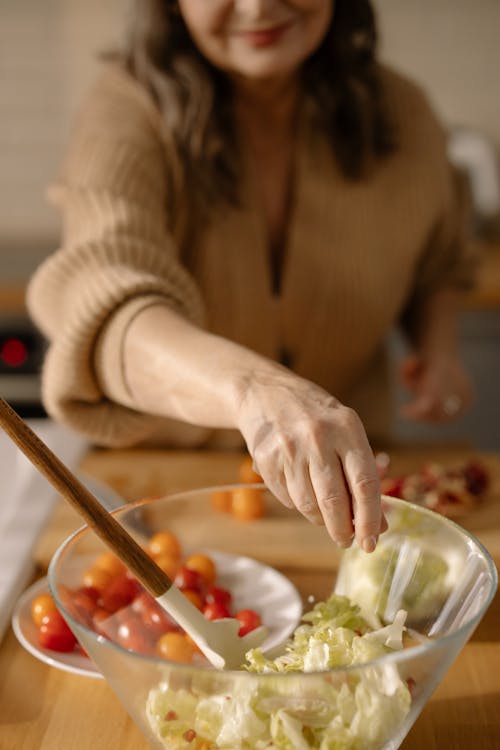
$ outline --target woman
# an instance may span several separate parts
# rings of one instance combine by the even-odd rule
[[[458,355],[455,314],[457,288],[468,282],[469,270],[460,235],[462,222],[445,153],[445,138],[422,94],[413,84],[375,62],[375,20],[368,0],[139,0],[125,54],[104,70],[79,118],[61,175],[50,194],[64,215],[63,245],[35,274],[29,290],[30,312],[51,343],[42,376],[47,411],[102,444],[123,445],[161,438],[174,445],[219,445],[243,438],[265,483],[286,506],[295,507],[312,522],[323,523],[338,545],[349,546],[354,536],[368,553],[384,529],[376,467],[368,439],[384,434],[389,408],[384,342],[387,330],[398,321],[404,325],[414,350],[403,372],[413,396],[405,411],[410,418],[439,420],[470,399],[469,385]]]

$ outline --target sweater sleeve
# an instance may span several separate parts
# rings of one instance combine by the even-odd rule
[[[415,267],[414,280],[401,319],[404,328],[410,336],[421,307],[432,294],[441,288],[450,287],[462,291],[470,289],[474,283],[479,259],[476,247],[472,241],[472,227],[470,195],[464,176],[452,166],[447,156],[447,133],[437,117],[424,92],[415,84],[404,81],[404,114],[395,112],[405,148],[415,162],[420,163],[419,176],[415,189],[415,202],[431,205],[427,196],[432,196],[432,207],[427,236],[422,238],[422,248]],[[398,87],[403,84],[399,80],[395,82]]]
[[[108,340],[106,330],[116,336],[125,332],[129,321],[144,307],[152,303],[168,305],[197,324],[204,324],[203,304],[196,283],[179,261],[179,253],[168,218],[173,201],[170,151],[154,106],[136,83],[117,68],[106,71],[93,88],[75,126],[69,149],[58,180],[49,190],[49,198],[58,206],[63,218],[62,245],[36,271],[28,286],[27,303],[31,316],[49,341],[42,374],[42,396],[49,414],[100,444],[119,446],[142,442],[158,431],[161,418],[137,412],[128,405],[115,400],[109,395],[122,390],[122,372],[98,369],[116,361],[112,356],[96,357],[97,343],[104,330],[105,340],[100,342],[99,351],[119,351],[122,342]],[[119,312],[120,326],[108,325]]]

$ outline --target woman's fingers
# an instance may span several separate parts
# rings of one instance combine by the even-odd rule
[[[328,465],[320,465],[313,460],[309,467],[309,471],[316,502],[330,537],[340,546],[346,548],[350,546],[354,537],[353,514],[350,495],[339,459],[334,455]]]
[[[356,540],[365,552],[371,552],[375,549],[382,526],[381,498],[379,478],[374,458],[366,440],[366,446],[361,435],[359,445],[347,449],[341,458],[344,472],[350,491],[352,502]]]
[[[316,525],[320,525],[325,522],[311,481],[307,464],[297,462],[297,464],[285,464],[285,476],[287,483],[288,492],[293,501],[296,508],[305,518]]]

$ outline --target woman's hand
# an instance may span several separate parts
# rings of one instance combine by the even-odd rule
[[[431,357],[418,354],[412,354],[403,361],[400,372],[402,381],[413,397],[401,409],[401,415],[413,421],[446,422],[460,415],[471,405],[473,398],[473,393],[470,380],[461,362],[458,358],[447,353],[442,353]]]
[[[349,546],[354,535],[364,550],[371,551],[375,548],[378,535],[388,527],[382,515],[377,467],[363,427],[357,415],[319,387],[272,361],[233,342],[199,329],[162,304],[143,310],[129,326],[125,342],[125,378],[130,394],[130,405],[135,409],[174,418],[197,425],[240,429],[255,463],[256,469],[272,492],[288,507],[297,509],[307,518],[316,523],[324,523],[331,537],[342,546]]]
[[[287,507],[295,508],[313,523],[324,523],[332,539],[343,548],[351,545],[354,536],[365,551],[370,552],[375,548],[379,534],[388,527],[381,511],[379,480],[375,460],[360,419],[354,411],[346,407],[318,386],[293,374],[281,367],[254,374],[248,383],[238,408],[238,424],[253,458],[256,469],[275,496]]]

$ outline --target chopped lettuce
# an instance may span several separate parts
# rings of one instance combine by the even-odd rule
[[[456,566],[452,558],[446,559],[442,551],[430,548],[425,540],[419,537],[394,535],[381,539],[375,551],[369,557],[355,545],[344,553],[335,589],[336,593],[347,596],[360,606],[362,615],[375,627],[382,622],[391,622],[400,608],[407,612],[409,625],[418,626],[433,616],[437,608],[442,606],[456,577]]]
[[[405,613],[399,611],[392,624],[373,631],[360,613],[360,609],[345,597],[333,594],[327,601],[319,603],[303,617],[303,621],[286,645],[284,653],[274,659],[266,658],[259,648],[248,652],[244,669],[258,674],[242,679],[227,677],[226,690],[221,688],[220,673],[208,673],[201,681],[193,679],[189,687],[176,688],[166,680],[151,691],[147,702],[147,716],[155,735],[171,750],[187,750],[191,745],[193,734],[209,750],[358,750],[377,750],[402,725],[410,709],[411,699],[408,688],[393,664],[367,664],[402,647]],[[342,671],[342,667],[350,667],[365,663],[363,670]],[[305,679],[300,676],[304,671],[317,673]]]

